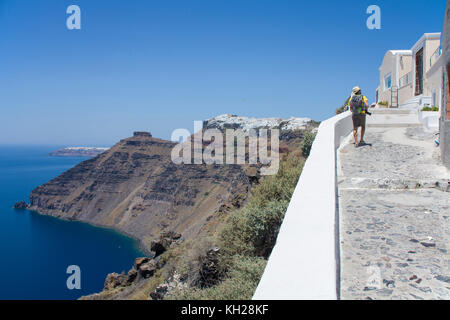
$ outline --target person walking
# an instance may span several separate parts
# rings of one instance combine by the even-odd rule
[[[355,147],[365,145],[364,139],[366,120],[366,112],[368,112],[368,99],[362,95],[361,90],[362,89],[357,86],[352,89],[352,94],[349,100],[348,105],[352,113],[353,131],[354,139],[355,143]],[[358,144],[358,127],[361,127],[361,138]]]

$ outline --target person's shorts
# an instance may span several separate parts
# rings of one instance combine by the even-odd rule
[[[361,127],[365,128],[366,120],[366,115],[364,114],[353,114],[352,117],[353,124],[353,128],[356,129],[359,127]]]

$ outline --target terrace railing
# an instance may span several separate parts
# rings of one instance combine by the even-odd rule
[[[440,47],[439,46],[431,56],[430,59],[430,67],[432,67],[436,62],[441,55],[442,53],[442,48]]]

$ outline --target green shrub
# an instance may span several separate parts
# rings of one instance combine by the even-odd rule
[[[280,201],[272,201],[268,203],[266,207],[260,209],[256,208],[254,209],[250,208],[251,212],[248,216],[248,225],[251,227],[249,231],[250,240],[253,246],[256,255],[268,258],[275,244],[280,227],[289,204],[289,200],[284,199]]]
[[[222,229],[219,233],[219,246],[223,249],[226,254],[231,256],[235,254],[245,254],[249,255],[254,252],[254,248],[252,243],[250,243],[250,235],[247,233],[249,228],[248,223],[248,217],[245,207],[244,209],[231,213]]]
[[[250,200],[250,204],[253,203],[260,207],[264,206],[269,202],[275,200],[290,200],[293,190],[296,185],[304,164],[304,159],[297,155],[291,154],[287,159],[280,163],[280,168],[276,175],[265,177],[261,184],[255,187],[252,196]]]
[[[284,199],[282,200],[274,200],[268,203],[263,207],[259,207],[255,204],[251,204],[239,211],[235,212],[231,215],[227,224],[222,231],[220,235],[220,241],[228,255],[240,254],[268,258],[275,244],[279,229],[283,220],[286,211],[289,204],[289,200]]]
[[[195,288],[185,289],[174,294],[171,298],[178,300],[250,300],[254,293],[266,266],[266,261],[262,258],[236,255],[231,259],[229,269],[230,271],[224,280],[215,286],[203,289]]]
[[[348,97],[344,104],[340,107],[335,110],[335,113],[338,114],[345,112],[348,105],[348,103],[350,99],[350,97]]]
[[[307,132],[304,137],[301,145],[302,155],[306,158],[309,156],[312,145],[316,135],[316,133],[311,132]]]
[[[428,107],[430,106],[427,106],[423,107],[421,111],[439,111],[439,107],[438,106]]]
[[[379,100],[378,105],[381,105],[387,107],[389,106],[389,103],[386,101],[380,101]]]
[[[230,255],[238,254],[253,255],[268,257],[275,243],[279,228],[281,224],[286,210],[296,185],[303,166],[304,160],[299,156],[292,155],[282,163],[277,174],[273,176],[266,177],[259,186],[255,187],[254,192],[247,205],[242,209],[231,213],[225,225],[219,234],[220,246]]]
[[[340,107],[335,110],[335,113],[338,114],[345,112],[346,106],[344,105]]]

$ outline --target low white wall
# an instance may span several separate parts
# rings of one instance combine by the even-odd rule
[[[279,233],[277,241],[253,298],[254,300],[271,299],[286,299],[290,300],[305,299],[336,299],[338,294],[339,258],[339,249],[336,203],[336,150],[344,139],[352,130],[351,112],[347,111],[321,123],[310,153],[292,197]]]
[[[421,123],[428,129],[438,129],[439,127],[439,123],[440,113],[438,110],[437,112],[433,111],[419,111],[418,114],[418,118]]]

